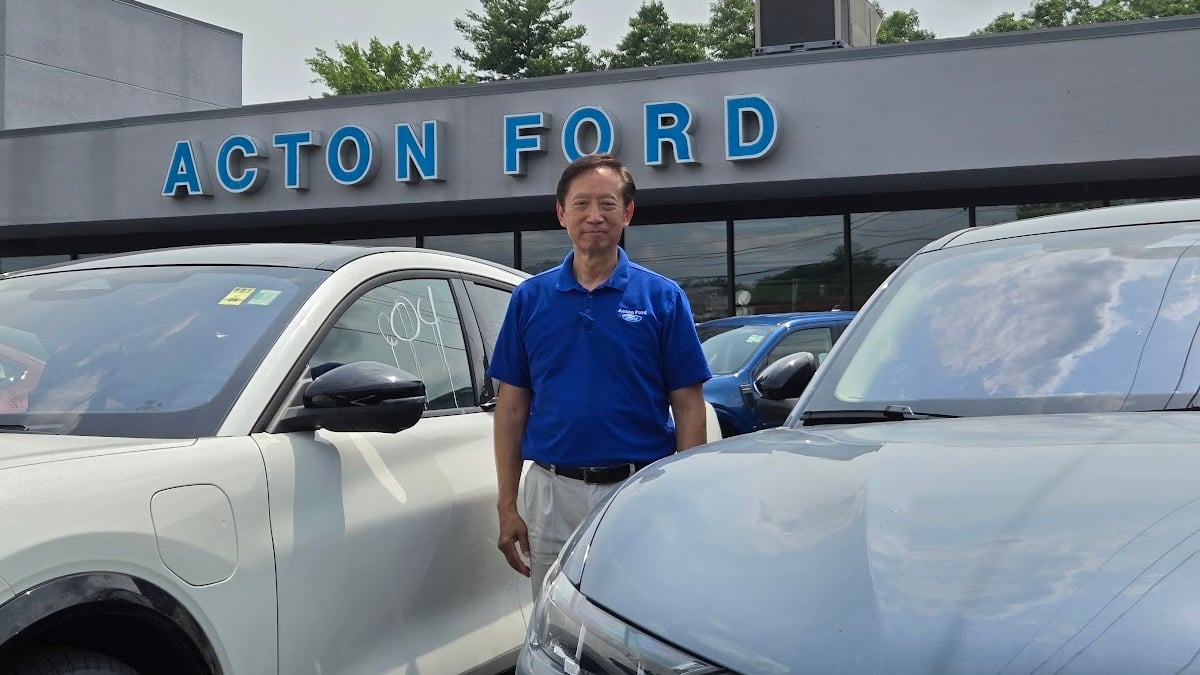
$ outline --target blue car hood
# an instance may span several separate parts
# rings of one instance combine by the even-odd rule
[[[1200,659],[1200,421],[1195,412],[927,420],[764,431],[716,443],[652,465],[623,486],[606,511],[587,552],[579,590],[609,612],[697,655],[738,672],[1085,673],[1176,672]]]

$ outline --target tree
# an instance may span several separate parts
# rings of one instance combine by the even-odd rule
[[[574,0],[480,0],[483,13],[467,10],[466,18],[454,19],[454,26],[474,48],[474,52],[455,46],[454,53],[457,58],[473,67],[480,79],[515,79],[596,70],[596,61],[589,48],[581,42],[587,30],[583,25],[568,25],[571,15],[569,8]]]
[[[458,67],[432,62],[433,54],[425,48],[416,49],[398,42],[387,45],[373,37],[364,51],[356,40],[346,44],[334,42],[340,58],[334,58],[321,48],[316,49],[316,56],[304,60],[317,77],[311,82],[324,84],[331,92],[324,92],[322,96],[354,94],[433,87],[472,82],[476,79]]]
[[[602,69],[599,56],[593,53],[589,47],[579,40],[569,45],[559,60],[558,65],[564,67],[567,73],[591,72]]]
[[[1146,18],[1154,18],[1192,14],[1200,14],[1200,0],[1129,0],[1130,9]]]
[[[877,43],[882,44],[907,42],[936,39],[936,35],[931,31],[920,28],[918,12],[914,9],[906,11],[894,11],[883,18],[877,33]]]
[[[1034,0],[1029,9],[1018,17],[1012,12],[1002,13],[987,25],[971,34],[986,34],[1107,22],[1153,18],[1200,13],[1200,0],[1103,0],[1094,5],[1088,0]]]
[[[751,55],[755,46],[755,0],[714,0],[710,6],[710,19],[704,31],[705,40],[711,57],[718,60],[747,57]]]
[[[704,61],[706,56],[701,26],[696,24],[672,23],[661,0],[651,0],[642,4],[635,15],[627,21],[630,29],[621,40],[615,52],[605,51],[601,53],[601,60],[610,68],[628,68]]]

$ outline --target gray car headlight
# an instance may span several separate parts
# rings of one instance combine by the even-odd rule
[[[529,634],[529,647],[549,659],[567,675],[707,675],[728,672],[704,662],[656,639],[598,608],[587,600],[558,569],[556,565],[550,572],[535,607]]]

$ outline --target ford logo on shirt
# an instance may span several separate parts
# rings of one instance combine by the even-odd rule
[[[623,320],[627,322],[634,323],[642,321],[644,317],[648,312],[645,310],[634,310],[619,308],[617,311]]]

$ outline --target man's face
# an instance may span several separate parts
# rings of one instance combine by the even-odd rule
[[[616,171],[605,167],[582,172],[570,182],[563,203],[558,204],[556,208],[560,223],[567,231],[577,251],[596,253],[614,251],[619,244],[622,232],[631,220],[634,207],[632,202],[626,204],[622,199],[620,178]]]

